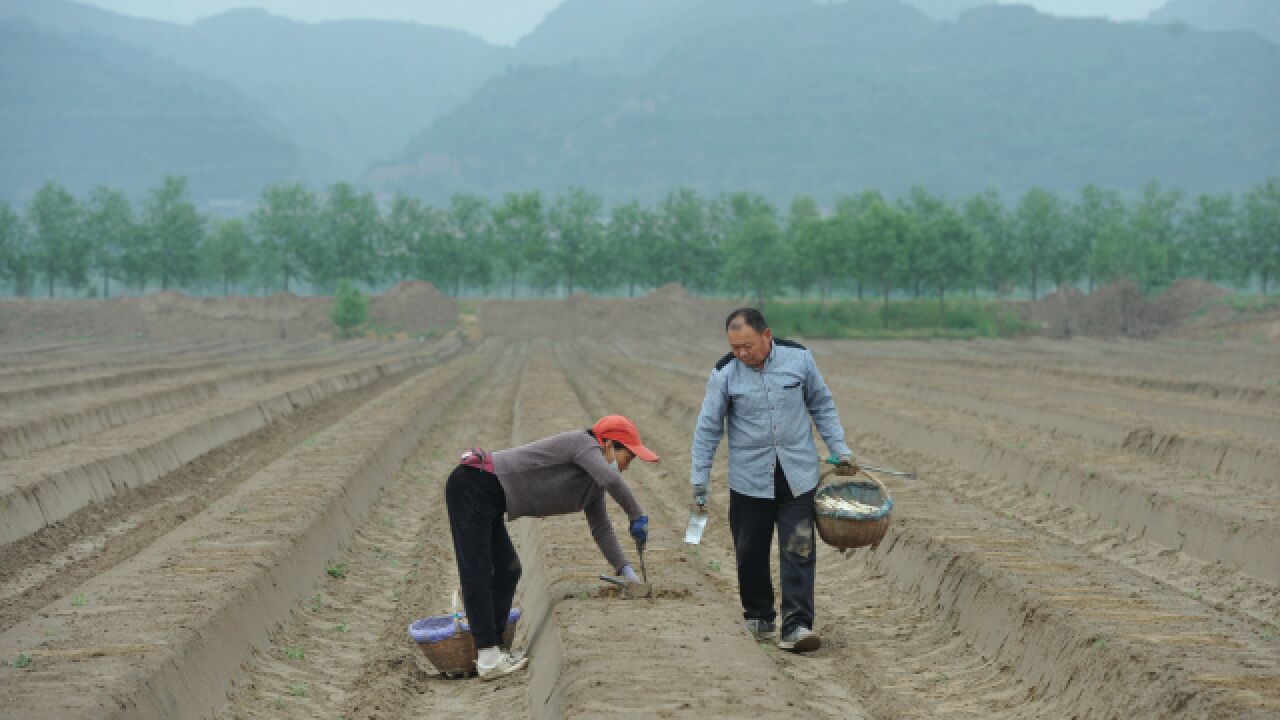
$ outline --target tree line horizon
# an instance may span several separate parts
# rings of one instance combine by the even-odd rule
[[[1242,193],[1188,195],[1151,180],[1133,200],[1090,183],[1069,199],[1036,187],[1009,204],[992,190],[949,201],[919,186],[893,202],[874,189],[840,197],[827,209],[803,193],[782,209],[756,192],[730,192],[708,197],[680,187],[649,207],[634,201],[607,207],[599,195],[575,188],[552,196],[536,191],[508,193],[497,201],[462,192],[439,208],[400,193],[383,207],[372,194],[340,181],[321,193],[299,183],[269,185],[246,218],[219,219],[202,215],[190,198],[185,177],[169,176],[135,207],[123,193],[101,185],[81,200],[55,182],[44,184],[21,213],[0,199],[0,282],[19,298],[62,289],[82,297],[110,297],[113,283],[137,290],[291,292],[304,285],[328,295],[345,279],[372,289],[409,279],[429,281],[444,293],[515,297],[519,288],[539,294],[627,292],[677,283],[693,293],[747,296],[760,303],[779,297],[816,297],[821,305],[834,294],[889,298],[893,293],[935,297],[943,308],[948,293],[983,291],[1003,298],[1022,288],[1036,299],[1046,287],[1095,286],[1127,278],[1150,294],[1188,277],[1269,293],[1280,274],[1280,178],[1271,178]]]

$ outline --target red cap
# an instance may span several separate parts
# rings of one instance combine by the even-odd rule
[[[642,444],[639,432],[633,421],[623,415],[609,415],[600,419],[592,428],[598,441],[613,440],[621,443],[639,459],[648,462],[659,462],[659,457]]]

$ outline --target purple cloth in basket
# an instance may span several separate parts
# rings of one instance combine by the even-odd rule
[[[436,643],[447,639],[455,635],[455,627],[452,615],[442,615],[421,619],[411,624],[408,629],[410,635],[417,643]],[[515,625],[521,617],[520,609],[512,608],[509,613],[507,625]],[[461,630],[469,632],[470,630],[465,618],[465,614],[461,614],[458,625]]]

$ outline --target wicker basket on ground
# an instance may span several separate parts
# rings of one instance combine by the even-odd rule
[[[893,501],[886,486],[871,473],[864,470],[866,478],[844,475],[845,480],[820,486],[815,496],[815,515],[819,535],[823,541],[832,546],[842,550],[862,547],[877,547],[884,537],[889,527]],[[841,500],[847,503],[844,508],[836,509]]]
[[[464,615],[447,614],[420,619],[409,626],[409,633],[432,666],[446,677],[466,676],[474,673],[477,654],[473,638]],[[505,651],[510,649],[517,623],[521,615],[520,610],[512,608],[501,639],[501,646]]]

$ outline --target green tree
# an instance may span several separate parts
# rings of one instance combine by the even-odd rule
[[[776,260],[783,255],[783,233],[777,222],[775,210],[760,194],[739,192],[727,197],[729,216],[724,245],[723,281],[726,285],[749,293],[757,305],[763,304],[779,292],[785,279],[785,270]]]
[[[143,226],[149,244],[151,276],[160,280],[162,290],[167,290],[171,283],[182,286],[194,280],[200,272],[200,248],[204,235],[204,220],[190,201],[185,177],[167,176],[160,187],[153,190],[144,205]]]
[[[919,247],[917,266],[911,269],[915,278],[938,292],[940,317],[945,314],[945,296],[948,289],[966,288],[972,285],[979,273],[977,252],[974,233],[958,212],[945,203],[941,198],[918,187],[912,190],[906,209],[913,221],[915,244]]]
[[[603,231],[602,220],[602,202],[599,197],[582,189],[575,188],[557,197],[548,213],[549,245],[542,275],[548,287],[563,282],[568,294],[572,295],[576,287],[585,285],[590,289],[600,289],[614,281],[609,265],[601,255]]]
[[[884,202],[877,193],[865,192],[856,196],[843,196],[837,199],[834,214],[828,223],[827,236],[833,262],[820,269],[819,288],[831,287],[841,275],[848,274],[856,283],[856,295],[859,302],[863,301],[865,287],[876,285],[879,278],[873,274],[866,257],[868,237],[863,230],[864,217],[878,203]]]
[[[218,223],[203,249],[205,267],[221,281],[224,296],[229,295],[231,286],[247,278],[252,267],[253,255],[252,243],[247,225],[243,220],[232,219]]]
[[[1152,180],[1145,185],[1142,195],[1130,213],[1130,250],[1132,254],[1135,278],[1145,292],[1167,287],[1180,277],[1182,265],[1179,218],[1182,195],[1180,191],[1163,189],[1158,182]]]
[[[1241,244],[1243,251],[1244,267],[1252,268],[1252,273],[1258,277],[1262,293],[1266,295],[1270,289],[1272,280],[1280,276],[1280,178],[1271,178],[1249,191],[1244,200],[1243,232]]]
[[[30,293],[32,282],[32,252],[28,244],[27,231],[22,219],[7,202],[0,200],[0,277],[9,282],[14,294],[18,296],[25,296]]]
[[[1088,292],[1092,293],[1098,280],[1109,281],[1117,277],[1117,271],[1123,264],[1123,255],[1127,244],[1126,223],[1126,208],[1118,193],[1090,184],[1082,188],[1080,200],[1070,209],[1069,228],[1070,242],[1082,258]]]
[[[1196,198],[1184,218],[1183,248],[1182,255],[1186,270],[1210,281],[1233,280],[1242,280],[1239,270],[1241,264],[1239,260],[1241,225],[1234,196],[1229,193],[1219,194],[1202,194]]]
[[[657,209],[658,251],[651,266],[652,284],[659,285],[674,282],[693,292],[714,289],[720,278],[720,270],[718,221],[715,210],[691,189],[683,188],[667,194]]]
[[[102,297],[110,297],[110,280],[114,277],[119,277],[122,271],[121,264],[126,251],[138,231],[130,202],[124,194],[105,187],[98,187],[92,191],[85,209],[84,234],[92,250],[93,267],[102,279]]]
[[[1065,242],[1065,226],[1062,204],[1057,196],[1041,188],[1032,188],[1024,197],[1015,212],[1012,224],[1014,236],[1022,250],[1032,298],[1038,298],[1038,284],[1041,276],[1059,254]]]
[[[443,233],[433,235],[437,240],[433,252],[452,281],[455,296],[460,294],[464,278],[479,287],[488,288],[493,279],[495,245],[500,254],[513,251],[495,240],[495,217],[486,201],[477,195],[462,193],[452,197]],[[514,250],[537,263],[544,240],[541,236],[541,222],[534,226],[522,226],[521,231],[528,244],[515,244]]]
[[[273,185],[264,189],[257,209],[252,213],[250,223],[254,233],[258,238],[258,269],[267,285],[272,282],[269,278],[279,278],[281,291],[290,291],[290,281],[298,277],[303,265],[303,258],[308,257],[314,248],[319,211],[316,196],[299,182],[282,185]]]
[[[492,219],[496,240],[499,262],[505,270],[509,280],[510,296],[514,298],[521,275],[528,265],[537,265],[543,262],[547,249],[547,223],[541,193],[535,191],[527,193],[507,193],[498,207],[493,210]],[[459,209],[455,198],[455,216]]]
[[[915,298],[920,298],[924,286],[931,276],[930,268],[932,251],[930,246],[934,239],[931,234],[937,224],[935,219],[946,205],[943,200],[919,186],[913,186],[907,197],[897,205],[909,222],[910,230],[909,241],[903,251],[902,261],[905,274],[904,282],[910,287]]]
[[[308,277],[315,285],[326,290],[334,287],[340,278],[356,280],[375,286],[380,280],[380,267],[384,265],[379,256],[382,221],[376,202],[371,193],[357,193],[352,185],[341,181],[332,186],[320,214],[314,244],[304,257]]]
[[[882,324],[887,330],[889,323],[889,301],[893,288],[901,286],[910,276],[906,256],[912,241],[911,220],[903,210],[888,204],[878,192],[867,191],[857,196],[853,201],[857,209],[854,227],[860,267],[869,284],[879,287],[883,298],[882,311]]]
[[[826,295],[830,283],[823,284],[823,278],[831,272],[825,268],[834,258],[824,253],[826,242],[833,234],[816,201],[809,195],[800,195],[793,199],[788,213],[785,234],[786,255],[781,265],[789,284],[794,287],[802,298],[807,295],[811,287],[818,286],[820,298],[819,308],[821,313],[825,308]]]
[[[349,279],[344,278],[338,281],[335,296],[335,300],[330,312],[331,319],[339,327],[343,337],[351,337],[355,328],[367,322],[369,307],[369,298],[358,290]]]
[[[648,262],[657,252],[657,220],[654,213],[637,202],[633,201],[613,208],[607,230],[607,262],[620,268],[620,274],[628,289],[628,295],[634,298],[638,283],[645,282],[650,278]]]
[[[41,187],[32,200],[27,212],[27,225],[31,228],[34,242],[34,264],[46,279],[49,297],[54,297],[55,283],[62,281],[74,288],[83,288],[87,281],[88,264],[81,218],[81,210],[72,194],[58,184],[50,182]]]
[[[982,275],[991,291],[1000,295],[1007,295],[1025,267],[1022,248],[1012,230],[1011,220],[998,194],[992,189],[966,199],[962,205],[962,216],[973,233]]]
[[[411,276],[435,282],[433,278],[417,274],[419,270],[434,269],[430,258],[427,254],[430,240],[429,235],[434,214],[431,208],[426,207],[418,200],[398,192],[393,199],[383,225],[382,240],[382,275],[401,282]],[[418,263],[419,255],[424,255],[421,268]]]
[[[937,291],[939,303],[939,322],[945,317],[945,297],[948,290],[970,288],[974,286],[980,273],[979,259],[975,235],[958,211],[944,204],[930,219],[927,231],[927,259],[925,263],[925,283]]]

